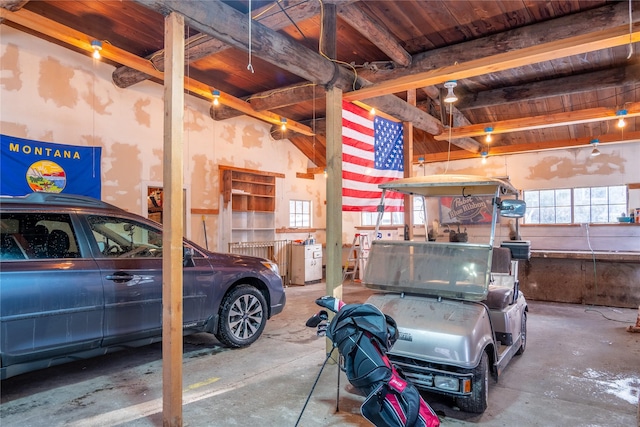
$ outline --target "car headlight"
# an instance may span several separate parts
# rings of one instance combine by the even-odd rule
[[[273,271],[275,274],[279,276],[279,268],[277,264],[273,262],[267,261],[263,261],[262,264],[266,267]]]
[[[445,376],[434,376],[434,387],[449,391],[459,391],[459,383],[457,378]]]

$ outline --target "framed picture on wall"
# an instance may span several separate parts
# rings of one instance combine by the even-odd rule
[[[469,196],[465,197],[461,196],[448,197],[440,197],[440,220],[441,224],[474,224],[491,223],[492,213],[491,204],[492,200],[492,196]]]

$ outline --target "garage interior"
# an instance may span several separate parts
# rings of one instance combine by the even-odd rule
[[[525,191],[626,185],[626,217],[640,208],[640,62],[640,2],[634,1],[297,1],[53,1],[1,0],[0,4],[1,88],[0,133],[17,138],[102,148],[102,200],[163,223],[163,210],[150,200],[160,193],[177,213],[165,227],[184,229],[184,235],[208,249],[227,252],[237,243],[315,240],[323,249],[324,276],[302,287],[291,285],[286,317],[274,318],[259,343],[243,352],[242,363],[224,374],[236,376],[239,386],[200,385],[209,375],[185,371],[183,398],[191,395],[187,387],[198,383],[202,398],[184,406],[184,425],[293,425],[323,357],[323,341],[303,326],[317,296],[337,292],[363,302],[368,291],[355,281],[342,284],[342,267],[355,234],[371,231],[359,212],[341,212],[341,101],[351,102],[404,124],[406,176],[451,173],[508,177],[515,187]],[[519,425],[636,425],[638,407],[640,335],[624,331],[635,322],[640,304],[640,224],[614,220],[598,223],[520,224],[521,238],[531,242],[531,259],[520,268],[520,288],[532,303],[529,351],[509,368],[491,396],[490,411],[476,418],[455,412],[447,402],[435,403],[443,424],[507,425],[515,419]],[[157,347],[150,346],[137,364],[126,361],[138,355],[133,350],[109,357],[107,393],[85,389],[55,415],[33,415],[28,425],[79,425],[116,424],[97,417],[127,407],[132,409],[117,425],[158,425],[166,422],[156,400],[163,396]],[[74,388],[74,371],[104,363],[97,359],[24,376],[49,379],[27,393],[15,378],[2,383],[2,425],[17,425],[40,392],[50,396],[58,387]],[[358,396],[349,393],[343,378],[339,413],[333,414],[336,382],[328,379],[313,396],[302,425],[366,425],[358,415]],[[167,16],[183,17],[185,66],[165,67]],[[183,92],[180,154],[172,153],[165,106],[169,90]],[[231,354],[214,343],[187,342],[185,355],[233,366]],[[245,370],[278,341],[296,361],[262,367],[263,377],[253,377]],[[234,204],[245,179],[274,192],[268,202],[251,207]],[[311,201],[310,226],[292,228],[288,214],[291,200]],[[425,238],[425,227],[411,222],[384,227],[390,238]],[[122,366],[137,375],[135,396],[117,397]],[[223,400],[233,394],[246,404],[242,418],[226,412],[238,402]],[[504,221],[497,232],[500,240],[508,240],[512,225]],[[586,393],[572,402],[568,387]],[[618,384],[598,394],[593,385]],[[458,99],[451,104],[444,101],[451,89]],[[254,394],[273,398],[256,405]],[[337,378],[335,366],[321,378]],[[172,169],[184,172],[170,183]],[[183,203],[170,203],[183,195]]]

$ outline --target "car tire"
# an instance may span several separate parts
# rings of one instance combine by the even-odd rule
[[[527,316],[526,312],[523,312],[522,316],[521,325],[521,344],[519,349],[517,350],[516,355],[520,355],[524,353],[526,349],[527,333]]]
[[[489,367],[488,356],[486,352],[483,352],[479,365],[473,370],[472,392],[471,396],[456,399],[457,406],[464,412],[477,413],[483,413],[488,406],[488,395],[489,371]]]
[[[226,295],[221,305],[218,331],[215,335],[219,341],[229,347],[238,348],[248,346],[257,340],[262,333],[265,327],[267,319],[267,306],[265,298],[259,290],[252,286],[248,285],[240,285]]]

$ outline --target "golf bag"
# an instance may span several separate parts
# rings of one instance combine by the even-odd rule
[[[386,353],[397,340],[398,332],[395,321],[371,304],[344,304],[341,300],[331,297],[321,297],[315,303],[337,313],[326,329],[326,335],[338,349],[344,361],[341,369],[345,372],[350,383],[367,397],[361,407],[361,414],[377,427],[436,427],[440,425],[438,417],[420,395],[417,389],[412,383],[408,382],[389,360]]]

